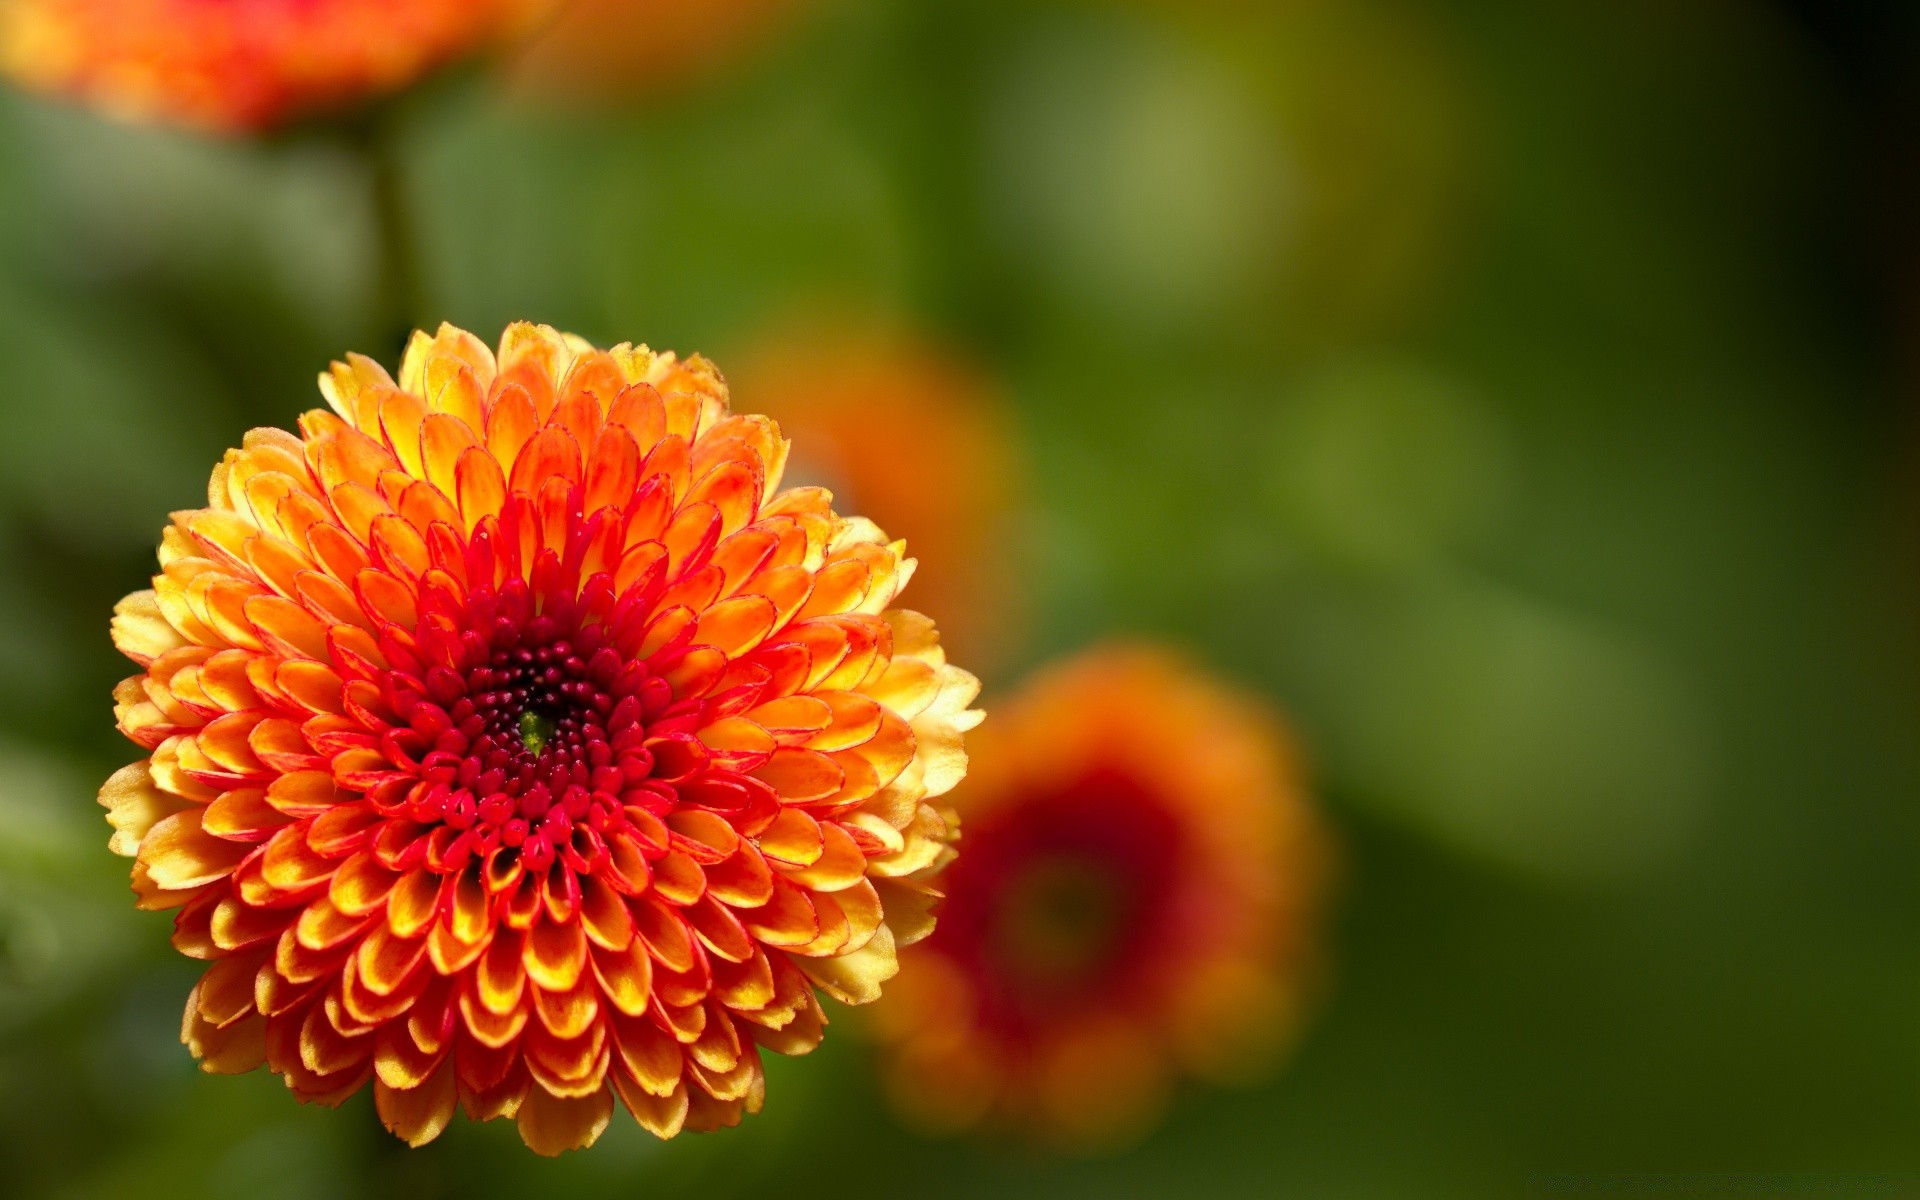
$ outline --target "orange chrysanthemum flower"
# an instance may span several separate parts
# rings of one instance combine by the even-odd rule
[[[1242,1075],[1269,1056],[1301,1008],[1311,947],[1310,931],[1323,873],[1322,835],[1302,795],[1291,750],[1270,714],[1165,653],[1130,647],[1094,652],[1038,676],[972,745],[973,771],[955,802],[966,823],[966,852],[945,877],[939,930],[906,956],[906,968],[872,1015],[887,1052],[888,1088],[908,1115],[937,1128],[1000,1123],[1043,1140],[1080,1145],[1124,1138],[1140,1130],[1161,1104],[1176,1067],[1211,1076]]]
[[[970,663],[996,661],[1015,641],[1022,600],[1011,525],[1020,467],[998,394],[982,373],[952,353],[914,337],[835,329],[831,333],[769,338],[739,372],[759,404],[796,438],[795,476],[829,486],[854,506],[918,547],[929,563],[915,578],[920,603],[939,618],[944,635]],[[831,356],[820,352],[822,343],[836,347]]]
[[[31,90],[80,98],[124,117],[155,118],[223,131],[256,131],[314,112],[347,106],[404,87],[435,68],[484,48],[521,29],[546,5],[542,0],[171,0],[0,0],[0,70]]]
[[[303,1099],[335,1104],[370,1080],[385,1124],[414,1145],[437,1136],[459,1102],[475,1120],[514,1114],[527,1145],[544,1154],[592,1143],[610,1119],[615,1094],[657,1136],[730,1124],[762,1104],[761,1046],[792,1055],[815,1047],[825,1022],[814,989],[851,1004],[871,1000],[896,969],[895,949],[931,930],[929,876],[950,858],[951,816],[936,800],[962,776],[975,680],[946,662],[929,620],[889,606],[914,566],[869,520],[837,517],[820,489],[778,489],[788,445],[767,418],[729,414],[724,384],[708,362],[622,346],[605,352],[549,329],[515,325],[495,352],[451,326],[410,344],[397,381],[358,355],[320,380],[332,409],[303,415],[300,435],[257,429],[213,471],[209,507],[176,514],[160,545],[161,575],[117,608],[115,643],[144,668],[117,689],[119,727],[151,755],[114,775],[101,794],[143,908],[176,909],[175,946],[212,964],[187,1002],[183,1038],[208,1071],[232,1074],[266,1063]]]

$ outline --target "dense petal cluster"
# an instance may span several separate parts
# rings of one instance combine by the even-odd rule
[[[257,131],[309,113],[345,106],[404,87],[433,69],[486,47],[521,28],[547,6],[546,0],[250,0],[244,3],[207,0],[0,0],[0,70],[31,90],[75,97],[124,117],[151,118],[223,131]]]
[[[909,1115],[939,1128],[999,1123],[1041,1140],[1080,1145],[1124,1138],[1139,1131],[1158,1109],[1177,1069],[1217,1078],[1243,1076],[1264,1063],[1296,1021],[1310,977],[1313,919],[1324,875],[1325,846],[1279,726],[1256,701],[1228,690],[1164,651],[1124,646],[1094,651],[1037,676],[971,745],[973,768],[955,803],[967,825],[967,852],[946,876],[940,928],[906,956],[907,968],[872,1015],[884,1041],[889,1089]]]
[[[951,858],[952,816],[938,799],[962,777],[975,680],[947,663],[928,619],[890,606],[914,564],[868,520],[836,517],[823,490],[778,488],[788,445],[767,418],[729,413],[724,385],[709,364],[622,346],[606,352],[548,329],[515,325],[495,351],[458,329],[414,337],[396,381],[358,356],[321,379],[331,409],[304,414],[300,435],[257,429],[213,471],[208,508],[176,513],[160,547],[161,575],[118,607],[114,641],[144,669],[117,689],[119,727],[150,756],[116,774],[101,793],[143,907],[177,910],[174,945],[211,965],[187,1003],[183,1038],[210,1072],[242,1072],[266,1062],[301,1098],[334,1104],[372,1080],[382,1120],[409,1143],[434,1138],[460,1104],[476,1120],[511,1114],[533,1149],[551,1154],[595,1140],[618,1099],[657,1136],[733,1123],[762,1103],[760,1048],[804,1054],[823,1036],[817,990],[848,1003],[872,1000],[897,967],[895,949],[930,932],[931,876]]]

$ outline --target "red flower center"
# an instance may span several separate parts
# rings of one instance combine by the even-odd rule
[[[680,659],[673,646],[643,647],[654,599],[651,588],[635,588],[616,600],[608,576],[598,574],[579,590],[509,577],[497,589],[481,585],[459,594],[423,581],[414,648],[381,642],[391,667],[374,673],[382,706],[403,722],[395,725],[369,709],[356,715],[378,735],[386,760],[399,768],[368,787],[367,797],[385,822],[377,837],[383,859],[402,870],[422,864],[439,873],[458,873],[477,861],[490,894],[510,894],[528,876],[577,904],[580,875],[600,873],[629,895],[644,891],[648,868],[643,859],[615,847],[664,846],[659,818],[691,804],[735,820],[752,808],[771,813],[779,802],[767,784],[716,765],[695,733],[713,720],[710,699],[677,699],[675,686],[656,672]]]
[[[1102,772],[1047,796],[1015,802],[981,815],[967,830],[968,851],[949,871],[949,898],[932,941],[968,967],[979,985],[989,1018],[1016,1029],[1042,1023],[1066,1005],[1133,987],[1152,956],[1145,950],[1168,932],[1172,915],[1166,890],[1184,840],[1176,823],[1136,780]]]

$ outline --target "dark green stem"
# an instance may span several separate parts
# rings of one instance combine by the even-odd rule
[[[419,247],[405,186],[397,113],[389,107],[370,115],[355,128],[353,142],[365,166],[376,236],[377,295],[375,299],[381,337],[389,339],[390,353],[396,353],[424,319],[424,300],[419,265]]]

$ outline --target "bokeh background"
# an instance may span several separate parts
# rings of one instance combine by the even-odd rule
[[[383,1134],[363,1093],[342,1114],[296,1106],[271,1076],[202,1077],[176,1039],[193,967],[166,946],[167,919],[134,912],[93,791],[131,752],[111,729],[109,607],[146,577],[165,513],[198,503],[209,466],[249,425],[291,423],[326,361],[353,347],[393,361],[365,174],[337,141],[306,132],[259,145],[120,126],[47,102],[0,97],[0,1193],[46,1197],[623,1196],[1500,1196],[1626,1175],[1622,1190],[1704,1171],[1892,1195],[1920,1176],[1920,690],[1913,161],[1920,23],[1909,6],[1745,0],[1164,0],[801,0],[720,5],[721,28],[659,17],[652,63],[632,89],[555,89],[553,71],[467,69],[406,97],[398,111],[400,197],[418,228],[421,321],[451,320],[489,336],[513,318],[710,354],[733,376],[742,408],[779,388],[771,364],[920,346],[994,408],[984,479],[1009,501],[992,549],[960,548],[999,574],[949,619],[993,696],[1033,665],[1114,633],[1169,638],[1291,714],[1345,856],[1326,997],[1285,1069],[1243,1090],[1188,1089],[1153,1137],[1091,1158],[907,1132],[886,1113],[849,1013],[813,1059],[771,1062],[768,1111],[736,1130],[659,1144],[621,1117],[594,1151],[537,1161],[506,1128],[465,1125],[416,1153]]]

